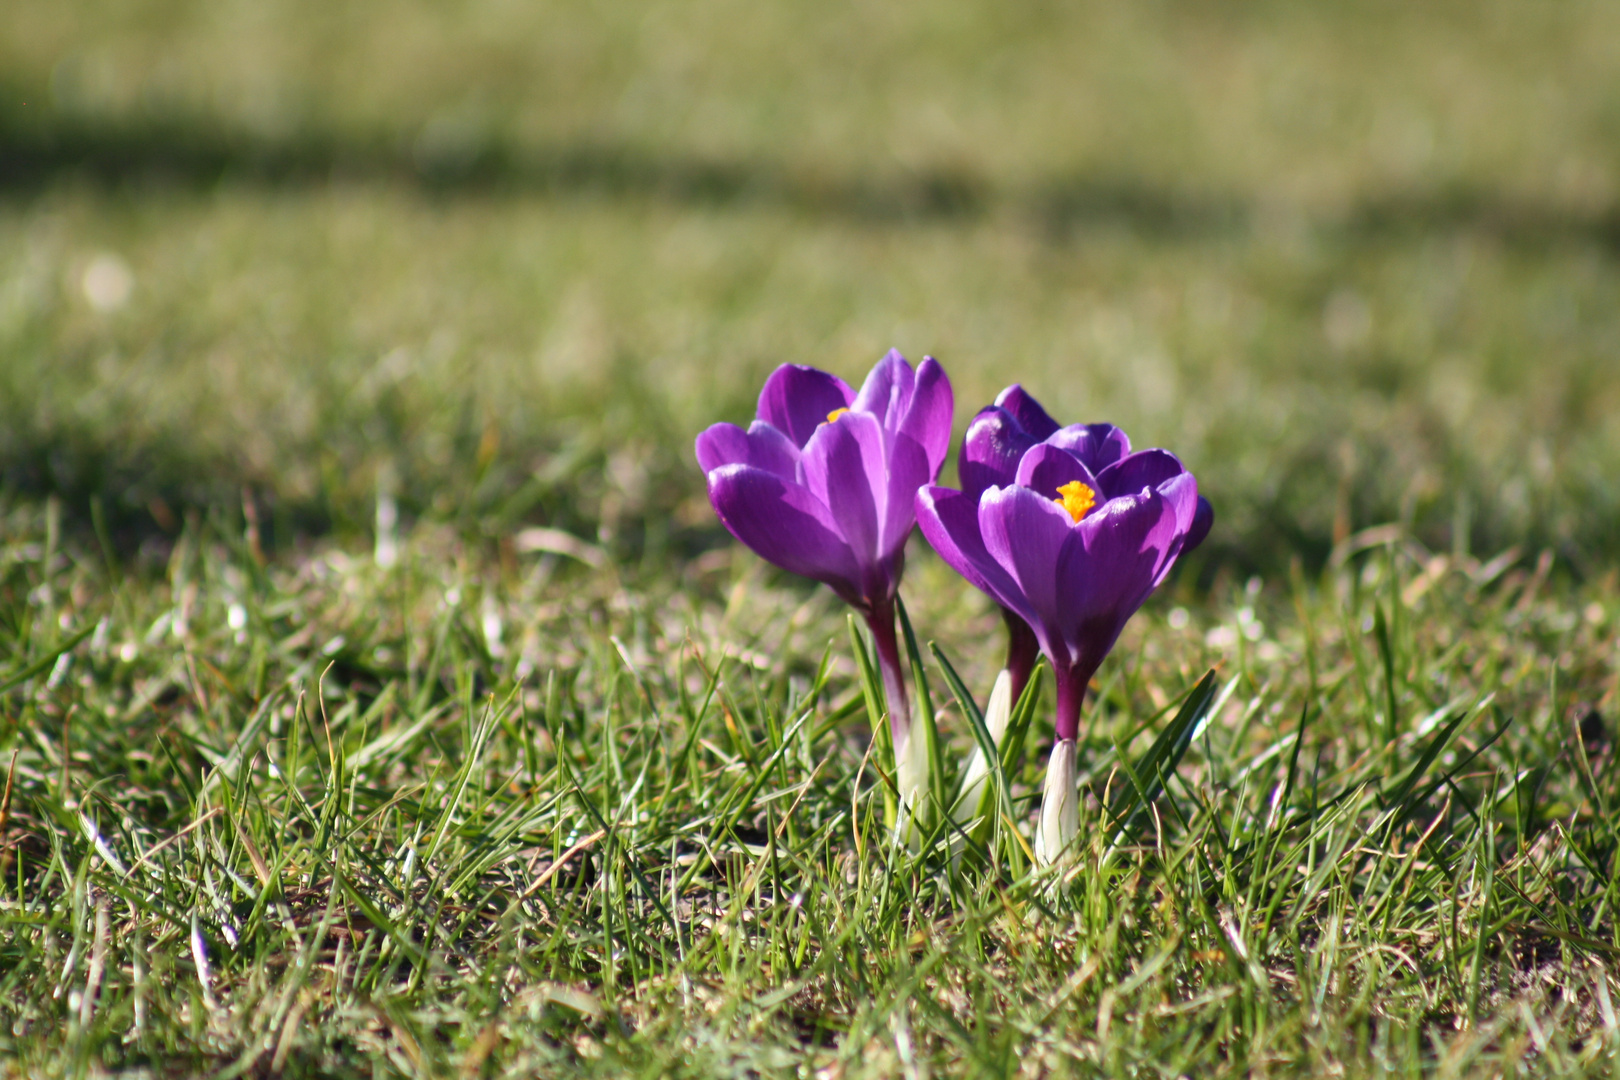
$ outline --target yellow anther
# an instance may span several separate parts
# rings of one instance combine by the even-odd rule
[[[827,414],[827,423],[835,422],[841,416],[851,411],[845,406],[832,411]]]
[[[1054,500],[1070,514],[1074,523],[1078,524],[1095,504],[1095,492],[1083,482],[1074,480],[1057,488],[1059,497]]]

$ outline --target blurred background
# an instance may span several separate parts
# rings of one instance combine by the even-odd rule
[[[887,347],[943,360],[958,390],[958,428],[1007,381],[1022,380],[1061,420],[1111,420],[1183,456],[1220,512],[1204,569],[1320,565],[1336,540],[1372,523],[1403,522],[1436,549],[1554,548],[1577,576],[1605,572],[1620,549],[1620,6],[1610,3],[1141,3],[531,2],[349,3],[330,0],[9,0],[0,27],[0,486],[11,500],[57,495],[68,519],[132,544],[175,532],[190,513],[256,517],[274,550],[315,534],[365,539],[381,490],[407,519],[437,519],[492,540],[525,523],[562,527],[653,568],[721,542],[689,447],[714,419],[747,420],[762,376],[784,360],[815,364],[857,381]]]

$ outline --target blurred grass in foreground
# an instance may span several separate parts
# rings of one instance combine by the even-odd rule
[[[500,530],[519,518],[623,537],[626,556],[643,550],[638,522],[660,521],[653,556],[711,542],[687,440],[711,419],[744,417],[762,372],[786,359],[857,373],[889,346],[941,356],[957,382],[961,419],[1015,377],[1065,417],[1108,418],[1185,456],[1222,512],[1215,550],[1257,568],[1300,554],[1319,565],[1333,539],[1367,523],[1403,519],[1438,546],[1556,545],[1582,571],[1615,554],[1620,527],[1620,390],[1615,147],[1620,146],[1620,18],[1611,7],[1296,5],[997,8],[943,5],[906,14],[805,5],[413,6],[367,23],[364,6],[60,5],[29,0],[0,32],[0,460],[13,487],[63,492],[75,517],[97,493],[114,521],[142,525],[251,490],[276,507],[286,528],[362,528],[379,482],[397,490],[407,510]],[[99,312],[85,287],[102,270]]]

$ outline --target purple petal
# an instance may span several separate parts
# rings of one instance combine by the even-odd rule
[[[734,424],[724,423],[712,425],[697,437],[695,448],[698,462],[705,473],[729,464],[744,464],[763,469],[790,481],[794,480],[799,452],[785,434],[765,422],[755,420],[746,432]]]
[[[1057,499],[1060,488],[1074,480],[1083,483],[1100,497],[1102,490],[1099,481],[1081,461],[1070,452],[1048,443],[1039,443],[1032,447],[1020,460],[1016,475],[1016,483],[1050,499]]]
[[[1113,499],[1077,525],[1059,560],[1056,586],[1063,598],[1062,635],[1074,650],[1075,661],[1094,670],[1112,647],[1125,624],[1155,588],[1171,564],[1181,535],[1174,503],[1156,491]]]
[[[1199,494],[1193,520],[1183,541],[1181,554],[1186,554],[1200,545],[1206,538],[1212,526],[1214,518],[1213,508],[1207,499]]]
[[[1004,389],[996,398],[995,405],[1003,409],[1036,441],[1044,441],[1059,430],[1059,426],[1047,413],[1037,400],[1025,391],[1020,384],[1012,384]]]
[[[847,544],[840,538],[827,508],[800,485],[786,482],[780,477],[749,465],[726,465],[708,474],[709,498],[724,525],[740,541],[765,560],[785,570],[829,584],[847,600],[860,603],[860,568]]]
[[[881,557],[889,478],[885,460],[883,432],[877,419],[868,413],[853,410],[834,421],[823,424],[805,447],[800,461],[806,488],[827,507],[837,530],[862,566],[873,566]]]
[[[924,447],[908,435],[900,434],[894,437],[888,446],[887,481],[885,492],[885,504],[882,511],[883,525],[879,548],[886,559],[903,547],[915,523],[916,492],[936,478],[937,466],[931,464]]]
[[[985,547],[980,528],[977,501],[964,493],[943,487],[927,486],[917,493],[915,506],[918,524],[925,538],[945,562],[972,584],[1003,606],[1027,617],[1028,605],[1014,580]]]
[[[1068,662],[1068,651],[1062,640],[1060,614],[1062,603],[1057,587],[1058,559],[1074,526],[1070,517],[1057,503],[1024,487],[990,488],[979,502],[979,525],[986,549],[1013,579],[1024,602],[1021,609],[1014,607],[1030,623],[1053,662],[1060,666]]]
[[[1185,471],[1157,485],[1155,490],[1175,508],[1178,533],[1185,535],[1192,527],[1198,511],[1199,498],[1196,479],[1191,473]]]
[[[819,425],[826,422],[829,413],[850,406],[854,396],[849,386],[836,376],[812,367],[784,363],[767,378],[758,400],[757,417],[781,431],[799,448],[804,447]]]
[[[976,501],[987,488],[1008,486],[1014,483],[1019,462],[1027,450],[1039,440],[1025,430],[1011,413],[999,406],[989,406],[979,412],[971,422],[965,435],[958,463],[959,480],[963,491]]]
[[[915,440],[926,454],[929,467],[929,482],[936,478],[949,451],[954,407],[953,390],[942,366],[933,357],[925,357],[916,371],[908,410],[899,428],[900,432]]]
[[[1198,494],[1196,480],[1191,473],[1185,472],[1159,485],[1156,491],[1173,509],[1175,534],[1168,555],[1156,574],[1154,583],[1155,587],[1167,576],[1176,559],[1188,549],[1187,538],[1197,525],[1200,505],[1207,505]]]
[[[915,375],[906,359],[896,350],[891,349],[872,369],[850,407],[854,410],[871,413],[877,417],[885,430],[893,431],[899,428],[910,406],[915,386]]]
[[[1097,478],[1101,486],[1098,492],[1108,498],[1138,493],[1145,488],[1155,488],[1175,477],[1186,473],[1185,468],[1175,455],[1163,449],[1148,449],[1126,456],[1101,471]]]
[[[1078,456],[1095,475],[1130,453],[1129,439],[1122,430],[1109,423],[1090,424],[1075,424],[1061,429],[1044,440]]]

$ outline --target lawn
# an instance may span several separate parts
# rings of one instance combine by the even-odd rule
[[[1620,1068],[1620,766],[1620,8],[1599,4],[866,5],[702,3],[217,4],[16,0],[0,23],[0,1036],[0,1065],[14,1074],[861,1076],[1612,1075]],[[1218,513],[1214,533],[1132,621],[1085,707],[1080,857],[1064,874],[1026,863],[1051,731],[1049,677],[1027,741],[1009,756],[1007,814],[987,850],[948,834],[897,845],[885,823],[885,775],[844,606],[731,542],[708,506],[691,439],[714,420],[746,421],[765,373],[789,360],[858,379],[888,347],[941,359],[956,386],[956,431],[1008,381],[1022,381],[1061,419],[1109,419],[1185,460]],[[903,591],[952,773],[1001,661],[1000,617],[914,536]],[[1184,710],[1203,710],[1161,785],[1138,769]]]

